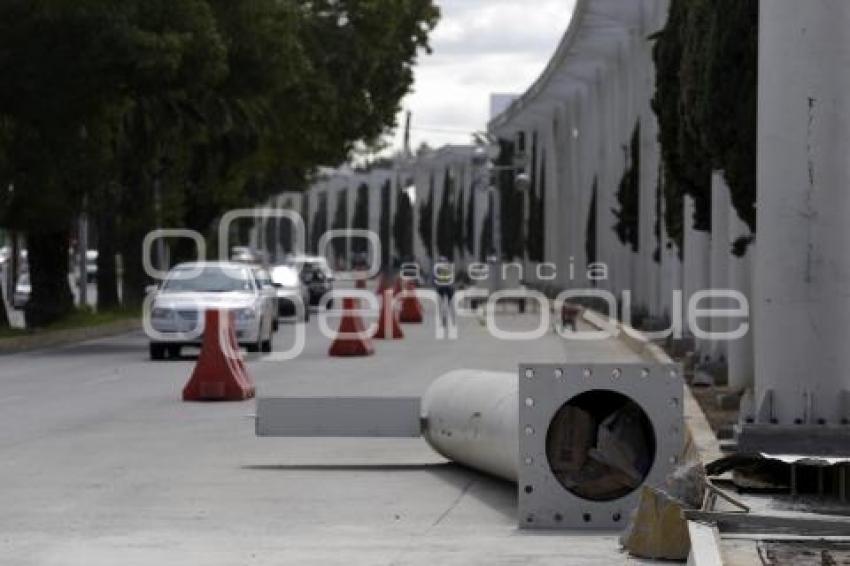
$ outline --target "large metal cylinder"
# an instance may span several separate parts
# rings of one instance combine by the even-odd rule
[[[422,434],[432,448],[446,458],[511,481],[516,481],[518,458],[518,378],[516,374],[473,370],[456,370],[443,375],[431,385],[422,399]]]

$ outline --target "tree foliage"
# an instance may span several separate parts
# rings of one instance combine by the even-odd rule
[[[328,214],[328,197],[327,193],[321,193],[318,197],[318,204],[312,220],[310,224],[310,228],[311,248],[314,253],[319,253],[318,247],[322,235],[326,233],[328,228],[327,222]]]
[[[585,250],[587,265],[594,264],[597,260],[597,235],[598,191],[598,179],[594,178],[591,194],[591,200],[588,211],[588,215],[586,227]]]
[[[428,198],[420,205],[419,220],[419,234],[427,255],[429,258],[434,259],[433,246],[434,197],[435,188],[433,174],[429,180],[429,185]]]
[[[478,190],[474,182],[469,191],[466,209],[465,230],[466,228],[465,239],[466,251],[471,257],[474,253],[475,249],[475,240],[476,236],[475,232],[476,214],[476,191]]]
[[[398,196],[398,201],[395,216],[393,223],[393,237],[397,254],[402,261],[411,261],[414,255],[413,226],[414,221],[413,214],[413,207],[409,195],[405,192],[401,192]],[[403,186],[410,186],[413,181],[409,181]]]
[[[523,257],[525,249],[523,224],[524,226],[525,195],[515,185],[516,172],[509,168],[514,166],[514,156],[516,152],[516,147],[514,143],[503,139],[499,141],[501,152],[497,165],[506,168],[497,173],[497,186],[500,198],[501,241],[502,259],[509,260]]]
[[[381,264],[385,270],[390,268],[393,245],[392,238],[392,181],[388,179],[381,187],[381,204],[379,222],[379,237],[382,244],[381,253]]]
[[[545,200],[546,178],[546,162],[545,153],[538,149],[538,137],[536,132],[532,138],[531,183],[528,192],[528,205],[529,209],[526,242],[528,257],[533,261],[542,262],[544,258],[545,244]]]
[[[466,246],[466,227],[465,222],[466,218],[465,213],[462,185],[457,185],[457,194],[454,200],[455,208],[455,216],[453,225],[454,231],[454,241],[457,253],[457,257],[464,257]],[[462,173],[461,179],[465,178]]]
[[[455,223],[454,200],[455,184],[450,168],[445,168],[443,186],[441,197],[440,205],[437,217],[437,229],[436,240],[438,255],[446,258],[450,261],[453,261],[455,256],[455,238],[456,230]]]
[[[373,144],[394,124],[401,98],[410,90],[418,50],[428,50],[428,37],[440,13],[431,0],[312,0],[308,2],[199,0],[10,0],[0,3],[0,71],[5,80],[0,93],[0,186],[13,189],[0,192],[0,225],[22,231],[30,245],[33,290],[27,320],[36,325],[63,316],[71,307],[66,281],[67,261],[57,262],[61,250],[67,251],[72,222],[85,203],[100,232],[98,241],[124,256],[124,298],[138,303],[144,281],[139,254],[143,235],[156,225],[192,228],[207,233],[225,209],[258,203],[284,188],[302,188],[315,165],[344,161],[357,144]]]
[[[347,190],[344,189],[337,192],[336,197],[336,205],[333,222],[331,228],[333,230],[346,230],[349,228],[348,221],[348,213]],[[332,245],[336,261],[347,260],[347,238],[341,237],[335,237],[332,241]]]
[[[628,148],[628,157],[627,166],[619,185],[616,198],[619,205],[619,209],[611,209],[617,219],[614,230],[622,244],[630,247],[634,253],[639,251],[640,189],[640,123],[636,123]]]
[[[683,226],[682,211],[684,194],[695,198],[696,208],[693,224],[696,230],[711,230],[711,170],[722,171],[731,191],[733,204],[742,220],[755,232],[758,29],[758,0],[672,0],[666,27],[657,36],[653,54],[656,65],[656,92],[652,106],[659,119],[664,172],[665,218],[668,233],[681,249]]]
[[[369,186],[364,183],[357,187],[352,222],[352,228],[358,230],[369,230],[369,215],[370,211],[369,206]],[[352,252],[356,254],[368,253],[369,243],[365,238],[358,237],[352,239]]]

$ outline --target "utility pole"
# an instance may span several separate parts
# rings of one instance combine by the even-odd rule
[[[410,135],[412,116],[412,112],[407,110],[406,115],[404,138],[404,145],[403,149],[405,158],[408,158],[412,155],[410,141]]]

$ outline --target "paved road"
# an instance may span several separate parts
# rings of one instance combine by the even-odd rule
[[[193,360],[153,363],[146,359],[146,341],[139,333],[48,351],[0,357],[0,563],[19,565],[168,565],[303,564],[330,565],[608,564],[624,562],[614,535],[532,534],[515,529],[515,487],[443,461],[420,440],[348,440],[256,439],[253,434],[253,402],[222,404],[181,404],[179,391],[191,372]],[[352,360],[327,359],[328,340],[319,336],[315,319],[310,324],[306,352],[297,360],[283,363],[249,362],[261,395],[419,394],[444,371],[464,366],[513,371],[519,361],[633,360],[633,355],[618,343],[567,344],[553,335],[533,343],[497,342],[475,320],[463,320],[457,342],[435,342],[432,326],[406,327],[406,341],[377,344],[377,356]],[[507,328],[526,327],[528,318],[502,317]],[[280,346],[291,336],[292,328],[284,324],[277,338]]]

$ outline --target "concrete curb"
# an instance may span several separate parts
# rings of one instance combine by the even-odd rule
[[[0,339],[0,355],[10,354],[60,346],[70,344],[127,333],[140,328],[140,321],[134,318],[94,326],[51,331],[9,338]]]

